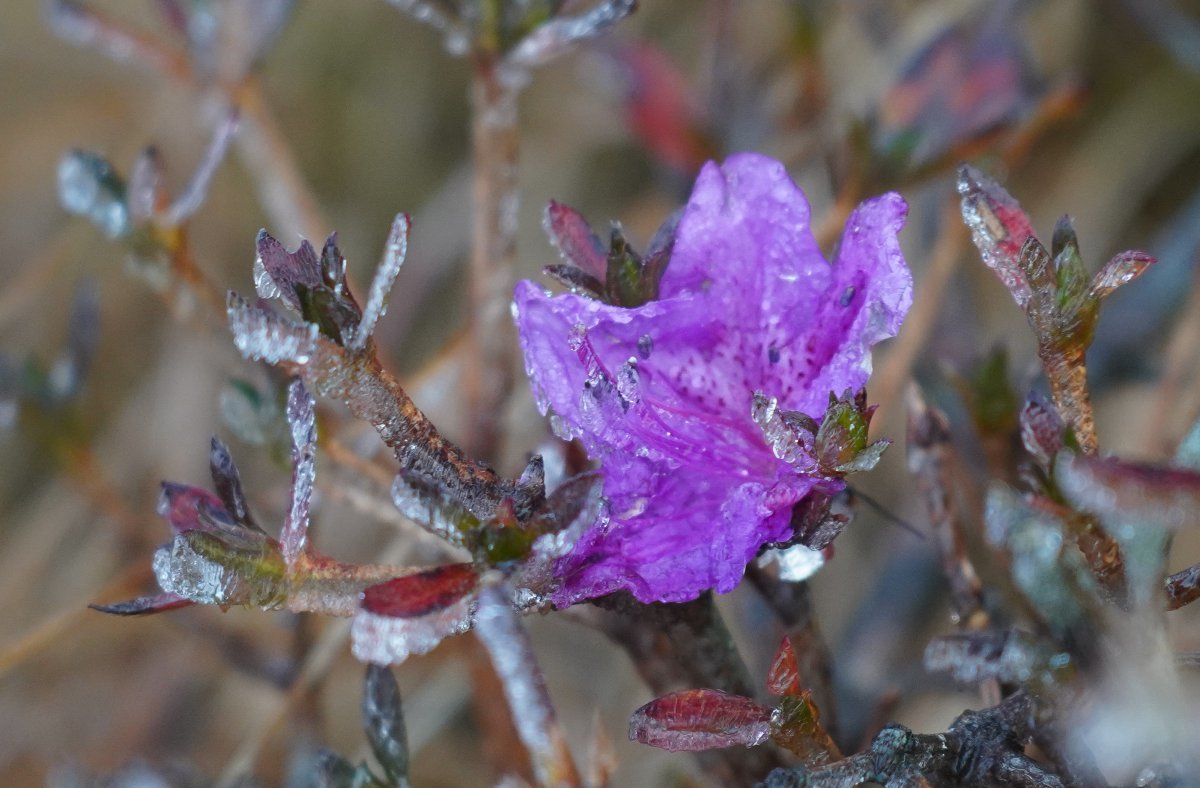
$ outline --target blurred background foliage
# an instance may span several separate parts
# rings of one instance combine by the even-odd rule
[[[879,350],[869,399],[882,405],[872,429],[899,442],[861,487],[897,516],[920,525],[924,515],[903,462],[903,383],[912,372],[948,414],[976,496],[988,460],[954,380],[969,379],[991,348],[1002,347],[1018,393],[1037,381],[1035,347],[1023,316],[966,240],[954,201],[953,164],[966,157],[1002,178],[1047,238],[1057,216],[1070,212],[1091,268],[1124,248],[1146,249],[1161,262],[1106,303],[1089,361],[1103,449],[1123,456],[1163,460],[1200,408],[1200,301],[1193,283],[1200,238],[1200,4],[1141,0],[1010,2],[646,0],[611,36],[537,71],[520,100],[519,267],[530,278],[556,259],[541,230],[541,210],[551,197],[580,209],[596,225],[620,219],[639,247],[685,196],[702,160],[749,148],[782,158],[813,201],[814,226],[840,228],[839,212],[882,189],[899,188],[912,206],[903,242],[917,282],[916,305],[903,334]],[[180,784],[248,770],[266,784],[282,783],[305,750],[320,743],[352,756],[366,753],[358,718],[362,675],[331,621],[198,608],[152,619],[114,620],[83,610],[88,601],[125,597],[147,585],[146,555],[167,533],[153,513],[160,479],[204,483],[210,434],[231,441],[258,510],[274,521],[285,506],[287,474],[268,449],[235,442],[219,406],[230,379],[267,380],[237,356],[225,327],[193,304],[165,301],[128,271],[123,249],[59,206],[54,178],[60,157],[71,148],[97,150],[125,172],[148,143],[158,145],[174,194],[202,158],[220,111],[208,93],[56,38],[36,2],[8,3],[0,29],[0,283],[0,353],[30,394],[0,417],[0,619],[0,782],[70,784],[151,764]],[[468,65],[445,52],[439,35],[380,0],[302,1],[258,72],[262,100],[317,205],[320,235],[336,229],[354,279],[368,280],[395,212],[413,213],[412,245],[389,312],[377,333],[382,353],[436,423],[454,438],[463,428],[454,357],[464,320],[470,198]],[[893,717],[917,730],[940,730],[977,699],[923,673],[919,659],[930,634],[946,628],[946,590],[931,546],[863,508],[813,585],[823,627],[833,649],[842,724],[849,731],[867,732],[874,712],[894,699]],[[399,667],[417,785],[480,785],[521,767],[499,733],[507,711],[469,635]],[[616,646],[559,616],[530,620],[536,650],[574,752],[586,751],[596,724],[612,737],[618,786],[704,782],[691,760],[624,741],[629,712],[650,698]],[[294,247],[298,228],[273,225],[252,167],[230,154],[188,231],[196,263],[221,287],[250,292],[254,236],[261,226]],[[346,494],[346,471],[319,454],[318,545],[342,560],[371,561],[397,542],[395,525],[368,514]],[[85,279],[98,291],[94,358],[78,392],[60,402],[29,383],[66,348],[71,301]],[[740,589],[721,601],[754,675],[764,675],[779,635],[758,598]],[[522,383],[511,403],[502,471],[513,474],[547,436]],[[151,2],[96,2],[94,6],[166,40],[172,39]],[[1188,608],[1169,618],[1177,650],[1200,651],[1200,614]],[[310,643],[329,644],[329,659],[300,690],[287,690]],[[1177,539],[1171,571],[1194,562],[1200,540],[1192,532]],[[408,562],[434,561],[419,543],[405,548]]]

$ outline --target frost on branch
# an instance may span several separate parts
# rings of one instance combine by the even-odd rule
[[[662,696],[636,710],[630,718],[629,739],[672,751],[698,751],[731,746],[756,747],[772,741],[798,755],[807,764],[818,764],[840,756],[839,751],[819,721],[819,714],[809,692],[802,689],[797,657],[790,640],[785,637],[778,648],[767,677],[767,690],[780,698],[774,707],[764,705],[750,698],[714,689],[691,689]]]
[[[353,652],[360,661],[381,664],[394,664],[404,661],[409,655],[427,653],[447,636],[468,631],[476,603],[475,594],[478,578],[476,570],[469,563],[443,566],[394,579],[367,589],[363,594],[361,608],[356,612],[352,628]]]
[[[289,392],[288,416],[294,438],[292,483],[289,508],[278,540],[265,533],[251,512],[235,462],[224,444],[214,437],[210,452],[210,469],[216,494],[191,486],[164,482],[158,512],[170,525],[175,537],[157,551],[152,564],[163,595],[140,598],[127,603],[98,607],[104,612],[126,615],[160,612],[193,603],[227,607],[235,605],[310,611],[346,616],[354,612],[362,589],[405,571],[395,567],[345,565],[307,549],[305,543],[314,474],[313,455],[316,442],[314,404],[299,381],[294,381]]]

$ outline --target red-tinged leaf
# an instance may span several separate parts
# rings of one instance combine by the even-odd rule
[[[470,630],[477,601],[478,577],[470,564],[457,564],[434,568],[369,587],[363,592],[360,608],[355,614],[351,631],[353,652],[359,660],[378,664],[398,664],[411,655],[428,653],[446,637]]]
[[[201,488],[170,482],[162,482],[157,513],[166,519],[176,533],[185,533],[191,531],[200,531],[216,535],[223,533],[223,529],[214,525],[216,523],[234,525],[220,498],[216,495]]]
[[[712,155],[712,145],[703,130],[704,121],[685,75],[662,51],[652,46],[643,44],[626,47],[619,54],[619,64],[624,69],[626,80],[626,108],[627,120],[633,133],[651,153],[665,165],[680,172],[693,173]]]
[[[1144,252],[1133,250],[1129,250],[1118,254],[1111,259],[1096,273],[1091,286],[1091,293],[1094,298],[1103,298],[1120,287],[1137,278],[1155,262],[1156,258]]]
[[[711,689],[695,689],[669,694],[654,700],[635,711],[630,720],[629,739],[671,751],[697,751],[738,745],[748,747],[760,745],[770,737],[772,710],[749,698]]]
[[[1022,49],[1007,14],[998,16],[989,14],[982,21],[972,20],[943,30],[915,53],[901,69],[899,81],[883,96],[881,110],[881,132],[885,142],[912,138],[914,147],[912,157],[915,162],[930,161],[963,144],[988,135],[1003,126],[1016,120],[1031,100],[1023,74],[1026,69]]]
[[[1054,458],[1064,445],[1066,427],[1065,423],[1052,403],[1040,395],[1031,394],[1020,413],[1021,438],[1026,449],[1042,468],[1049,469],[1053,462]]]
[[[607,263],[607,251],[601,241],[591,229],[586,220],[579,212],[569,206],[552,200],[547,205],[543,219],[543,225],[548,236],[566,263],[599,283],[604,279]]]
[[[123,602],[110,604],[89,604],[88,608],[107,614],[121,616],[138,616],[155,614],[191,606],[195,602],[170,593],[160,594],[140,597]]]
[[[995,181],[968,164],[959,169],[957,188],[961,198],[962,215],[972,234],[973,241],[978,248],[986,265],[995,271],[1023,310],[1031,297],[1032,291],[1021,270],[1020,261],[1022,247],[1027,239],[1035,236],[1032,224],[1015,199]]]
[[[779,696],[798,695],[803,691],[800,682],[798,659],[796,653],[789,637],[784,636],[776,653],[769,671],[767,679],[767,688],[770,693]]]
[[[398,578],[367,588],[362,597],[362,609],[371,614],[395,618],[414,618],[426,615],[453,605],[475,590],[479,577],[471,564],[450,564]]]
[[[1101,517],[1113,517],[1174,530],[1200,523],[1200,472],[1191,470],[1131,462],[1111,457],[1103,458],[1079,455],[1069,456],[1063,455],[1057,463],[1057,478],[1063,491],[1072,503]]]

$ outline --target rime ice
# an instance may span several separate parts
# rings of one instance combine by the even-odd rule
[[[558,565],[561,586],[552,599],[560,606],[625,588],[645,602],[690,600],[706,589],[731,591],[762,544],[788,539],[791,507],[819,484],[841,485],[812,473],[812,456],[777,458],[753,416],[755,391],[775,400],[778,408],[820,418],[832,393],[861,388],[870,373],[870,346],[896,332],[911,302],[911,278],[896,239],[907,211],[901,197],[891,193],[864,203],[851,215],[834,264],[826,262],[811,234],[809,204],[779,163],[757,154],[741,154],[703,168],[677,229],[673,254],[659,285],[659,298],[634,308],[617,307],[573,293],[551,296],[531,281],[519,282],[515,294],[517,322],[527,370],[539,406],[564,437],[579,437],[603,469],[612,518],[606,526],[594,526]]]

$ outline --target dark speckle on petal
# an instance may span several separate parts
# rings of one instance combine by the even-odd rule
[[[637,341],[637,348],[639,356],[644,360],[649,358],[653,349],[653,340],[649,334],[642,334]]]
[[[840,306],[845,307],[849,307],[856,293],[856,289],[853,285],[849,285],[842,294],[839,301]]]

